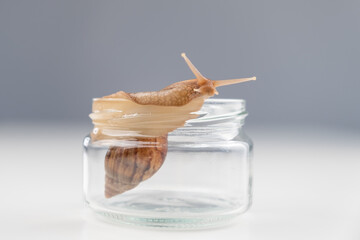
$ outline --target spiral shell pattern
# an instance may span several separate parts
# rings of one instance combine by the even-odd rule
[[[111,146],[107,152],[105,159],[105,197],[110,198],[136,187],[139,183],[153,176],[161,167],[165,159],[167,151],[167,135],[164,136],[147,138],[139,138],[138,141],[145,142],[150,146],[131,147]]]

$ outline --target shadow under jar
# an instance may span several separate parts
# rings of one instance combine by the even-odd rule
[[[185,125],[168,134],[167,153],[164,161],[160,169],[147,179],[131,189],[109,198],[105,196],[105,186],[106,182],[105,161],[109,149],[116,147],[130,150],[136,148],[153,148],[156,143],[152,142],[119,140],[118,138],[102,140],[92,140],[89,134],[84,140],[84,192],[87,205],[102,218],[115,222],[141,226],[188,229],[214,227],[222,225],[247,210],[251,203],[251,189],[252,177],[251,164],[253,144],[251,140],[243,131],[244,120],[247,115],[244,100],[228,99],[207,99],[195,119],[188,120]]]

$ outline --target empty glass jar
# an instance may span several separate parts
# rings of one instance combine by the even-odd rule
[[[114,136],[114,139],[98,140],[91,139],[91,134],[84,139],[84,185],[85,201],[90,208],[105,219],[121,223],[154,227],[177,228],[201,228],[217,226],[225,223],[247,210],[251,203],[251,191],[252,175],[251,171],[252,143],[243,130],[244,120],[247,115],[244,100],[220,99],[207,99],[196,119],[188,120],[184,126],[168,134],[166,147],[163,141],[152,141],[120,140]],[[122,163],[124,168],[131,168],[131,153],[140,148],[148,148],[150,152],[155,148],[160,149],[166,156],[160,168],[151,177],[145,178],[137,185],[129,187],[125,186],[125,190],[118,194],[109,184],[113,183],[108,179],[109,167],[117,167],[112,163],[105,162],[117,151],[129,151],[128,154],[122,154]],[[143,166],[136,161],[136,167],[143,168],[145,172],[152,168],[152,164]],[[131,169],[126,169],[134,180],[136,173]]]

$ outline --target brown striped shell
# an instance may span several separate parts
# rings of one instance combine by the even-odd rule
[[[95,127],[91,137],[94,141],[113,138],[118,139],[123,139],[127,136],[118,136],[114,137],[114,132],[118,131],[133,132],[147,137],[131,136],[132,141],[146,142],[147,146],[141,145],[136,147],[116,146],[109,147],[105,159],[105,197],[110,198],[117,195],[134,188],[141,182],[148,179],[156,173],[162,165],[165,159],[167,151],[167,133],[184,125],[185,121],[195,117],[192,113],[200,110],[204,100],[218,93],[216,87],[248,81],[257,79],[255,77],[247,78],[224,80],[211,80],[204,77],[184,54],[181,54],[196,78],[175,83],[159,91],[149,92],[128,93],[121,91],[95,100],[93,106],[93,113],[89,115],[92,119]],[[164,123],[164,116],[172,118]],[[129,114],[130,115],[139,117],[135,119],[128,118]],[[154,125],[149,126],[147,122],[152,122]],[[147,120],[141,120],[142,117]]]
[[[167,136],[159,136],[161,137],[147,138],[138,138],[137,141],[145,142],[150,146],[142,147],[124,147],[114,146],[109,148],[105,158],[105,170],[106,174],[105,179],[105,197],[109,198],[122,193],[135,187],[141,182],[151,177],[157,172],[164,162],[167,152]]]

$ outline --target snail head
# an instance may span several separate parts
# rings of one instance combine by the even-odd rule
[[[235,79],[221,80],[212,80],[205,78],[186,56],[184,52],[180,55],[183,57],[190,69],[196,77],[197,81],[198,88],[193,89],[196,92],[198,92],[204,96],[210,97],[214,95],[218,95],[217,87],[222,86],[234,84],[247,81],[256,80],[256,77],[246,78]]]

